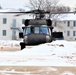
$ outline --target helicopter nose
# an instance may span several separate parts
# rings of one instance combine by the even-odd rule
[[[31,45],[36,45],[41,44],[46,42],[46,36],[44,35],[39,35],[41,34],[37,35],[39,34],[35,35],[37,34],[32,34],[28,36],[28,44]]]

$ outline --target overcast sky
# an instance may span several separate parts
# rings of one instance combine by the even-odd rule
[[[29,0],[0,0],[0,5],[4,8],[24,8],[25,6],[26,3],[27,5],[28,1]]]
[[[28,4],[28,0],[0,0],[0,5],[4,8],[14,8],[18,9],[19,8],[26,8],[24,7],[26,3],[27,4]],[[60,0],[60,2],[59,3],[64,5],[72,7],[76,6],[76,0]]]

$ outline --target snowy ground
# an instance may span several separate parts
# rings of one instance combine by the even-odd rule
[[[15,41],[7,40],[0,40],[0,46],[8,46],[15,47],[19,47],[20,45],[18,44],[22,41],[17,41],[13,40]]]
[[[28,48],[21,50],[19,50],[11,52],[11,50],[7,52],[8,51],[0,51],[0,75],[76,75],[76,42],[70,42],[63,40],[56,40],[58,41],[54,41],[51,43],[41,44],[41,45],[30,47],[32,48]],[[0,47],[8,46],[9,47],[19,47],[19,42],[21,41],[8,41],[0,40]]]
[[[33,66],[6,66],[8,67],[3,66],[1,67],[0,68],[0,75],[76,75],[76,68],[72,67],[67,67],[69,68],[65,67],[55,67],[47,66],[45,67],[46,66],[41,67],[43,66],[37,66],[39,67],[35,66],[31,67]]]
[[[32,48],[27,48],[20,51],[21,50],[14,52],[8,52],[0,51],[0,65],[6,65],[21,66],[76,66],[76,43],[66,41],[62,40],[61,41],[57,40],[58,41],[54,41],[51,43],[42,44],[37,46],[33,46]],[[13,46],[17,46],[19,45],[19,41],[15,42],[17,41],[12,42],[11,40],[10,44],[8,40],[7,42],[4,42],[3,45],[6,45],[11,46],[11,41],[13,44]]]

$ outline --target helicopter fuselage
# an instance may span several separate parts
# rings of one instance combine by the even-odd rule
[[[51,33],[50,28],[49,28],[45,25],[41,25],[43,26],[38,26],[32,27],[34,26],[29,26],[25,27],[25,29],[23,31],[23,39],[25,40],[23,40],[26,45],[36,45],[44,43],[51,42]]]
[[[31,19],[29,20],[27,19],[24,24],[25,24],[25,27],[21,28],[23,29],[23,33],[19,35],[19,36],[23,38],[23,42],[20,43],[20,44],[22,48],[21,49],[25,48],[26,45],[36,45],[44,43],[47,43],[52,41],[52,29],[53,29],[52,25],[52,21],[49,19]]]

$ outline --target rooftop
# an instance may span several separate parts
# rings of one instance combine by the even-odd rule
[[[57,17],[58,16],[58,20],[76,20],[76,14],[72,13],[70,14],[62,14],[59,16],[57,15],[60,15],[58,14],[56,15],[51,19],[56,19]],[[0,12],[21,12],[19,10],[15,9],[0,9]],[[31,16],[27,17],[30,18],[31,18]],[[0,14],[1,15],[3,15],[3,13]],[[26,16],[27,16],[27,15],[26,14]]]

